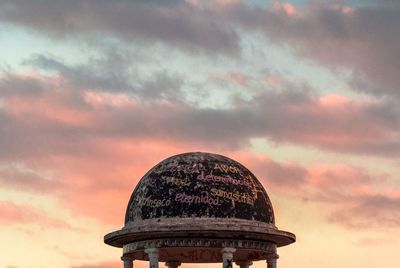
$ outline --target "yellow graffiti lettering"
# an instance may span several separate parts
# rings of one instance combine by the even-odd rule
[[[169,184],[179,186],[188,186],[190,185],[190,181],[187,179],[186,178],[184,179],[174,177],[170,177],[164,176],[162,177],[166,180],[167,184]]]
[[[215,196],[224,198],[232,200],[236,202],[245,203],[250,205],[254,205],[254,198],[249,195],[245,193],[241,193],[237,192],[238,191],[232,192],[226,191],[221,189],[211,188],[211,190],[210,191],[212,196]]]
[[[138,204],[141,206],[153,207],[154,208],[168,206],[171,204],[171,200],[167,199],[151,199],[151,197],[141,198],[140,196],[137,200]]]
[[[214,169],[219,170],[220,172],[229,173],[227,172],[231,173],[243,175],[241,170],[237,167],[233,165],[222,164],[216,163],[214,167]]]

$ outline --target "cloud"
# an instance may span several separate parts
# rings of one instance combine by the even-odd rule
[[[45,177],[40,174],[40,172],[30,169],[20,165],[13,165],[9,164],[0,168],[0,185],[4,188],[11,188],[16,189],[22,191],[31,191],[37,193],[46,193],[59,191],[62,187],[63,184],[61,182],[51,179]]]
[[[275,11],[280,12],[284,12],[286,15],[291,16],[298,16],[299,14],[297,10],[294,5],[293,5],[289,3],[273,2],[272,5],[272,7]]]
[[[357,245],[362,246],[372,247],[379,246],[396,243],[397,241],[394,239],[390,239],[374,238],[364,237],[366,238],[362,238],[357,241]]]
[[[257,155],[249,153],[240,152],[229,152],[229,154],[232,154],[232,158],[237,160],[242,163],[257,175],[257,176],[264,184],[272,188],[277,191],[287,192],[288,189],[298,189],[305,185],[309,176],[309,171],[304,167],[300,165],[292,163],[280,163],[273,160],[263,155]]]
[[[353,89],[379,96],[399,96],[397,86],[400,82],[397,73],[400,60],[398,55],[400,30],[397,26],[400,22],[400,6],[387,4],[350,6],[338,3],[311,2],[299,9],[288,3],[275,2],[270,6],[263,7],[236,1],[227,4],[210,1],[200,5],[197,1],[150,1],[121,1],[111,4],[106,1],[58,1],[56,5],[51,1],[1,0],[0,5],[2,22],[19,25],[58,37],[99,33],[119,38],[128,43],[133,41],[137,44],[151,42],[162,42],[185,50],[214,52],[237,55],[240,50],[239,45],[241,36],[238,29],[244,29],[251,32],[263,32],[271,42],[292,46],[299,56],[310,58],[335,70],[340,66],[348,68],[352,73],[348,82]],[[104,79],[102,83],[115,82],[114,86],[123,87],[126,81],[117,75],[111,79]],[[55,62],[49,63],[53,67],[57,67]],[[90,81],[91,73],[86,77]]]
[[[400,31],[397,26],[400,22],[400,5],[371,5],[352,7],[344,5],[313,1],[308,4],[300,10],[296,10],[285,4],[275,4],[272,9],[268,7],[251,7],[244,4],[232,6],[222,11],[225,18],[230,20],[233,24],[240,25],[248,30],[264,32],[268,39],[274,42],[288,44],[301,56],[310,58],[336,71],[338,66],[346,67],[353,72],[350,82],[354,89],[380,96],[394,96],[398,99],[399,95],[398,90],[399,78],[397,74],[400,60],[397,52],[399,48],[400,38]]]
[[[175,99],[182,94],[181,88],[183,85],[183,81],[181,77],[170,75],[167,70],[159,70],[152,74],[150,78],[146,77],[142,77],[138,71],[132,68],[132,61],[137,57],[130,52],[122,50],[117,52],[117,48],[111,47],[106,47],[101,50],[103,56],[94,57],[90,58],[87,63],[83,63],[76,65],[69,65],[51,56],[37,55],[29,59],[24,61],[24,64],[41,70],[55,72],[68,82],[69,86],[73,88],[88,89],[100,91],[126,93],[144,99]]]
[[[0,212],[2,216],[0,220],[0,225],[30,224],[37,224],[46,228],[58,228],[72,230],[76,230],[76,229],[63,220],[62,220],[47,216],[45,212],[28,205],[16,204],[12,202],[8,201],[0,201]]]
[[[238,153],[232,155],[242,163],[249,167],[263,183],[273,193],[316,204],[320,204],[323,210],[323,214],[328,222],[339,225],[346,228],[353,229],[361,228],[365,229],[396,228],[400,227],[399,215],[400,201],[400,187],[390,187],[386,179],[386,174],[370,174],[361,168],[343,164],[317,165],[302,166],[298,164],[277,162],[266,157],[249,154]]]
[[[10,97],[14,95],[20,95],[26,97],[35,97],[40,96],[44,89],[43,86],[43,80],[41,80],[42,77],[38,74],[34,72],[29,72],[18,74],[16,74],[9,72],[5,73],[1,73],[0,77],[0,81],[1,97]]]
[[[0,157],[16,160],[23,155],[39,157],[60,153],[91,155],[98,150],[97,143],[104,139],[114,138],[123,139],[166,139],[186,144],[208,144],[222,148],[245,148],[251,138],[263,137],[279,143],[290,143],[327,149],[335,151],[362,154],[371,154],[390,157],[399,156],[400,146],[398,139],[400,111],[394,104],[387,100],[357,100],[338,95],[318,96],[309,86],[289,83],[282,89],[264,91],[251,100],[237,100],[231,109],[200,108],[173,97],[169,99],[153,97],[152,87],[158,92],[162,92],[157,85],[168,84],[164,79],[156,76],[146,84],[149,96],[140,98],[133,96],[109,93],[79,87],[72,81],[61,76],[50,76],[26,79],[15,75],[4,77],[11,83],[12,79],[18,80],[21,90],[28,91],[32,84],[41,86],[40,94],[28,96],[18,90],[11,94],[6,89],[4,97],[4,107],[0,112],[0,119],[3,123],[0,127],[2,138],[0,142],[4,150],[0,153]],[[180,83],[170,85],[171,91],[179,90]]]
[[[182,151],[215,151],[231,153],[246,149],[251,138],[262,137],[281,143],[292,143],[350,153],[372,154],[389,157],[399,156],[399,147],[387,145],[394,141],[399,127],[396,107],[389,108],[380,101],[350,99],[340,95],[318,95],[306,85],[286,84],[285,89],[276,89],[263,92],[251,100],[239,100],[229,109],[200,108],[179,100],[158,98],[143,99],[112,91],[87,89],[60,74],[44,76],[36,72],[27,78],[25,74],[9,74],[2,77],[10,84],[18,83],[19,89],[14,92],[8,89],[0,92],[5,104],[0,110],[0,142],[1,184],[16,190],[50,194],[60,199],[63,204],[76,214],[94,217],[111,224],[122,225],[123,206],[140,177],[159,160]],[[397,203],[396,197],[390,197],[386,191],[372,191],[374,183],[381,183],[361,169],[341,165],[325,167],[307,167],[290,163],[278,163],[270,159],[240,156],[244,159],[251,159],[249,166],[261,174],[267,185],[286,195],[323,204],[338,204],[337,209],[331,209],[330,222],[339,222],[348,226],[367,226],[375,224],[364,220],[375,212],[390,226],[396,226],[395,215],[391,212]],[[369,204],[374,204],[383,211],[362,209]],[[48,170],[52,176],[36,174],[35,170]],[[26,95],[31,85],[41,89]],[[30,215],[10,214],[25,220]],[[10,161],[18,164],[10,167]]]
[[[332,207],[328,215],[327,220],[332,223],[337,224],[350,229],[374,229],[397,228],[400,226],[399,216],[400,200],[400,192],[398,188],[396,193],[395,191],[386,189],[382,190],[374,190],[376,184],[366,181],[361,181],[356,185],[331,186],[323,192],[319,190],[320,193],[313,197],[309,197],[309,200],[314,200],[318,202],[322,202],[327,205],[331,204]],[[332,180],[333,184],[336,181]]]
[[[85,265],[73,266],[70,268],[120,268],[122,264],[122,262],[113,261],[109,261],[107,262],[102,262],[95,264],[89,264]]]
[[[389,234],[399,229],[400,189],[396,183],[395,172],[400,149],[400,110],[398,87],[399,6],[382,4],[350,6],[341,3],[309,1],[305,6],[276,1],[268,6],[233,0],[188,1],[137,0],[106,1],[102,0],[68,1],[0,0],[0,23],[5,30],[4,38],[19,36],[33,42],[26,51],[23,42],[10,50],[18,52],[7,58],[13,65],[28,53],[37,53],[26,60],[13,71],[11,67],[0,75],[0,186],[5,195],[0,203],[0,224],[5,231],[11,230],[9,241],[28,238],[38,243],[32,257],[48,251],[48,261],[75,268],[104,268],[121,267],[122,263],[116,259],[109,261],[98,243],[106,231],[118,229],[122,226],[127,202],[136,184],[148,170],[162,159],[186,151],[209,151],[229,156],[249,167],[278,202],[289,203],[302,219],[317,219],[314,225],[332,224],[346,229],[346,233],[357,231],[358,246],[393,244],[384,250],[396,247],[390,239],[369,237],[370,231]],[[278,147],[273,151],[283,158],[282,152],[299,153],[298,148],[307,152],[304,162],[316,161],[320,163],[302,164],[275,160],[249,151],[252,139],[264,139]],[[92,256],[81,254],[77,244],[69,241],[82,240],[82,231],[78,227],[90,227],[90,232],[85,232],[85,244],[79,246],[94,249]],[[54,233],[60,234],[67,247],[59,248],[51,243]],[[7,264],[18,264],[18,256],[10,255]],[[38,239],[35,230],[48,230]],[[307,76],[309,84],[294,79]],[[148,264],[137,262],[135,266],[144,267]],[[306,67],[301,70],[290,63]],[[77,246],[68,250],[68,244]],[[27,257],[25,263],[34,263]],[[43,53],[49,49],[53,55]],[[302,157],[290,155],[289,159]],[[366,166],[375,161],[376,166]],[[51,202],[41,207],[43,201]],[[357,93],[348,92],[348,87]]]
[[[72,266],[70,267],[73,268],[119,268],[124,265],[122,261],[116,262],[118,261],[104,261],[102,262],[87,264]],[[142,261],[134,261],[134,267],[140,268],[144,268],[149,266],[148,262]],[[189,265],[185,264],[185,267],[192,267]]]
[[[240,72],[230,72],[226,73],[211,73],[209,74],[209,78],[217,80],[225,81],[229,81],[239,85],[242,86],[247,86],[248,81],[248,77],[242,73]]]
[[[345,164],[320,164],[302,165],[295,163],[278,162],[265,156],[248,153],[231,151],[225,154],[237,160],[249,168],[266,187],[267,191],[281,196],[285,196],[296,200],[320,205],[321,213],[329,223],[338,225],[352,230],[359,228],[365,229],[396,228],[400,227],[399,212],[400,188],[396,185],[390,185],[386,174],[371,174],[362,168]]]
[[[196,1],[150,1],[121,1],[111,4],[106,1],[58,1],[56,5],[51,1],[2,0],[0,4],[2,22],[19,25],[58,37],[73,35],[83,36],[98,33],[116,37],[126,43],[133,42],[137,44],[152,42],[160,42],[181,48],[187,51],[203,51],[239,56],[241,35],[239,29],[251,32],[263,32],[270,41],[291,46],[298,56],[312,59],[334,70],[345,66],[351,73],[348,83],[355,90],[379,96],[395,96],[398,100],[399,94],[396,86],[400,83],[397,73],[400,60],[398,55],[400,30],[397,26],[400,22],[400,6],[387,4],[350,6],[338,3],[310,2],[303,7],[296,8],[289,3],[281,3],[275,2],[269,6],[250,5],[236,0],[227,4],[212,1],[201,4]],[[104,72],[103,84],[108,84],[112,87],[125,87],[126,79],[115,72],[108,75]],[[64,72],[75,73],[56,62],[45,62],[41,62],[53,68],[62,68]],[[93,77],[93,73],[86,73],[86,82],[90,82]],[[231,76],[237,82],[237,76]]]
[[[396,197],[380,194],[366,194],[361,196],[354,198],[350,204],[346,207],[341,208],[336,211],[330,216],[329,220],[333,222],[341,224],[353,229],[362,228],[375,228],[398,227],[400,226],[400,221],[399,219],[400,215],[399,211],[400,207],[400,194]]]
[[[55,3],[51,1],[33,1],[19,0],[15,1],[3,0],[0,3],[0,15],[1,21],[18,25],[56,37],[63,37],[76,34],[87,33],[93,34],[98,33],[116,37],[129,42],[133,41],[144,44],[160,40],[173,46],[177,46],[189,51],[198,50],[210,52],[217,51],[224,53],[233,53],[238,49],[237,44],[238,36],[234,30],[224,27],[216,14],[196,7],[184,1],[119,1],[112,4],[107,1],[88,0],[83,2],[79,1],[59,1]]]

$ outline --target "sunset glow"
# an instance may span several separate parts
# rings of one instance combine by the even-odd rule
[[[123,226],[126,206],[136,184],[149,169],[169,156],[185,152],[210,152],[225,155],[240,162],[251,170],[262,183],[271,199],[279,228],[296,234],[297,242],[279,250],[278,268],[399,267],[400,238],[400,5],[392,1],[375,1],[161,0],[102,1],[94,0],[0,0],[0,268],[122,268],[121,250],[105,245],[102,236]],[[219,263],[203,265],[185,264],[180,267],[221,267]],[[253,268],[267,267],[265,262],[255,262]],[[147,262],[135,262],[135,267],[148,267]]]

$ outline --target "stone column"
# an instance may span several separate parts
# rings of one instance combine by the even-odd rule
[[[170,262],[166,262],[165,265],[166,266],[169,268],[176,268],[180,266],[181,264],[181,262],[177,261],[168,261]]]
[[[122,262],[123,260],[124,268],[133,268],[133,258],[128,256],[122,256],[121,258]]]
[[[233,253],[237,250],[234,248],[223,248],[221,251],[223,262],[223,268],[233,268]]]
[[[235,263],[241,268],[248,268],[254,263],[251,261],[240,261]]]
[[[267,257],[267,268],[277,268],[277,259],[280,257],[276,254],[272,255]]]
[[[145,253],[147,253],[149,257],[149,267],[152,268],[159,268],[158,261],[158,249],[156,248],[147,248],[146,250],[145,248]]]

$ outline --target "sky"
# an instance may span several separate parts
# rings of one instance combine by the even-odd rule
[[[398,267],[400,245],[400,4],[393,0],[340,1],[140,0],[0,0],[0,268],[121,268],[121,250],[103,244],[103,236],[122,227],[127,203],[135,186],[145,172],[165,158],[182,152],[201,151],[222,154],[241,162],[255,174],[267,190],[274,207],[277,227],[297,234],[297,243],[279,249],[279,268]],[[186,265],[181,267],[218,267],[222,265]],[[149,267],[146,262],[135,262],[135,268]],[[266,267],[266,262],[255,262],[253,268]]]

